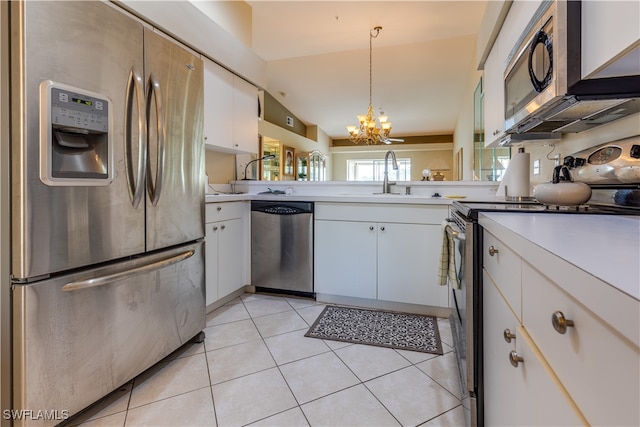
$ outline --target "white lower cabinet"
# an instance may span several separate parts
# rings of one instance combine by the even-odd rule
[[[442,237],[442,229],[440,223],[447,215],[447,207],[429,208],[403,205],[378,207],[357,205],[329,206],[317,203],[316,210],[314,252],[314,287],[316,293],[322,294],[443,307],[448,307],[448,287],[437,285],[437,275]]]
[[[640,426],[640,349],[577,300],[543,275],[540,271],[525,262],[523,268],[523,296],[526,302],[523,307],[523,314],[529,332],[588,421],[592,425]],[[640,323],[637,313],[629,317],[630,322]],[[637,408],[634,412],[628,408]]]
[[[246,280],[245,266],[246,266],[247,235],[245,223],[245,203],[239,202],[239,207],[232,203],[225,203],[207,204],[207,217],[205,241],[206,277],[205,281],[206,301],[206,307],[244,287]],[[208,222],[212,219],[216,221]]]
[[[377,259],[378,263],[377,274],[378,299],[389,301],[448,307],[448,288],[437,284],[439,261],[439,250],[433,251],[434,247],[441,248],[438,243],[442,242],[442,229],[441,225],[421,224],[382,223],[378,225]]]
[[[376,224],[372,223],[348,221],[332,221],[316,220],[314,232],[314,291],[318,293],[372,299],[377,298],[376,283],[377,266],[376,229]]]
[[[485,313],[483,329],[484,345],[484,424],[488,426],[571,426],[584,424],[571,399],[563,388],[558,385],[557,379],[540,353],[489,276],[485,272],[483,288],[483,312]]]
[[[483,311],[484,401],[485,425],[579,425],[640,426],[640,362],[638,304],[632,297],[616,291],[611,286],[491,221],[483,223]],[[506,344],[507,329],[516,337]],[[514,352],[515,369],[511,366],[510,351]]]

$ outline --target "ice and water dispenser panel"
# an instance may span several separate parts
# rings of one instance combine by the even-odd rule
[[[52,186],[96,186],[109,185],[113,178],[113,149],[110,134],[111,103],[106,96],[77,88],[48,81],[41,84],[41,174],[41,180],[46,184]]]

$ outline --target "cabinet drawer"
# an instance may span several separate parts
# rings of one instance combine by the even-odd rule
[[[522,319],[521,306],[521,273],[522,265],[521,258],[506,245],[488,232],[484,232],[483,239],[483,265],[485,270],[492,279],[511,307],[518,319]]]
[[[640,425],[640,412],[637,405],[640,400],[640,349],[622,336],[538,271],[525,262],[523,266],[523,323],[556,374],[585,416],[591,425]],[[566,328],[565,334],[558,333],[552,323],[552,314],[559,311],[575,325]],[[638,322],[637,313],[629,313],[629,322]]]
[[[205,222],[207,223],[220,221],[237,218],[241,218],[245,212],[248,212],[248,204],[245,202],[221,202],[217,203],[207,203],[205,206]]]

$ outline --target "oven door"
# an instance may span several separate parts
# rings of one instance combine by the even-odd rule
[[[477,412],[476,401],[477,387],[475,379],[474,358],[474,311],[473,304],[474,300],[473,259],[473,238],[474,232],[473,223],[454,211],[451,216],[450,223],[447,232],[454,242],[455,257],[457,273],[460,283],[459,288],[452,287],[453,306],[450,320],[454,342],[454,349],[459,370],[463,405],[468,426],[477,426]]]

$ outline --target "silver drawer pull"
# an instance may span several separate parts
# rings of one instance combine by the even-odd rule
[[[221,225],[221,229],[224,230],[226,228],[225,225]]]
[[[568,327],[574,327],[574,322],[571,320],[565,318],[564,314],[560,311],[555,311],[552,315],[552,323],[553,327],[557,332],[561,334],[565,334]]]
[[[520,363],[524,363],[524,359],[520,356],[519,356],[515,350],[512,350],[509,354],[509,359],[512,366],[517,368],[519,364]]]
[[[505,329],[503,333],[504,340],[508,343],[512,342],[511,341],[516,339],[516,335],[513,333],[511,333],[510,329]]]
[[[380,229],[381,231],[385,231],[385,227],[383,226],[381,226]]]
[[[369,230],[372,231],[374,230],[374,227],[373,226],[369,226]]]
[[[499,253],[499,250],[494,248],[493,246],[490,246],[488,250],[490,256],[494,256],[495,254]]]
[[[219,206],[215,209],[217,209],[217,211],[221,211],[222,207]]]

